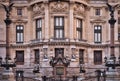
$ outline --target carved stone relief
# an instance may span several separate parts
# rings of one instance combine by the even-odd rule
[[[65,2],[54,2],[50,4],[50,12],[56,12],[54,13],[64,12],[68,12],[69,10],[69,4]]]
[[[75,4],[73,10],[74,10],[74,14],[81,15],[83,15],[84,17],[85,13],[85,6],[82,4]]]
[[[46,13],[45,12],[45,8],[44,4],[35,4],[33,7],[33,16],[37,16],[38,15]]]

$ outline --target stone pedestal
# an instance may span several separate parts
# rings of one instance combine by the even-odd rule
[[[36,78],[34,79],[42,81],[41,74],[42,73],[36,73],[35,76],[36,74]]]
[[[15,81],[15,77],[13,72],[11,67],[9,70],[7,70],[5,69],[2,74],[2,80],[5,81]]]
[[[119,73],[118,73],[116,69],[109,68],[109,71],[106,72],[106,81],[120,81]]]
[[[76,79],[79,81],[81,81],[85,79],[85,74],[84,73],[80,73],[81,74],[78,76],[81,76]]]

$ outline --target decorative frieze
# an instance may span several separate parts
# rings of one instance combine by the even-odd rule
[[[45,8],[44,4],[35,4],[33,7],[33,17],[40,15],[45,13]]]
[[[68,12],[69,10],[69,4],[65,2],[54,2],[50,4],[50,12],[60,13],[61,12]]]

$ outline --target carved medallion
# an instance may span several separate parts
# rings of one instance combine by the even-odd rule
[[[50,4],[50,11],[53,12],[57,13],[62,12],[68,12],[69,5],[67,4],[69,3],[62,2],[54,2]]]

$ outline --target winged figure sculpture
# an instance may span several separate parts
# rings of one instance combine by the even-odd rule
[[[12,3],[9,5],[1,4],[4,8],[6,12],[6,15],[9,16],[10,14],[11,9],[12,11],[12,7],[14,3]]]
[[[113,6],[107,3],[106,3],[110,12],[111,12],[110,15],[112,17],[114,17],[114,13],[115,9],[119,4],[117,4]]]

